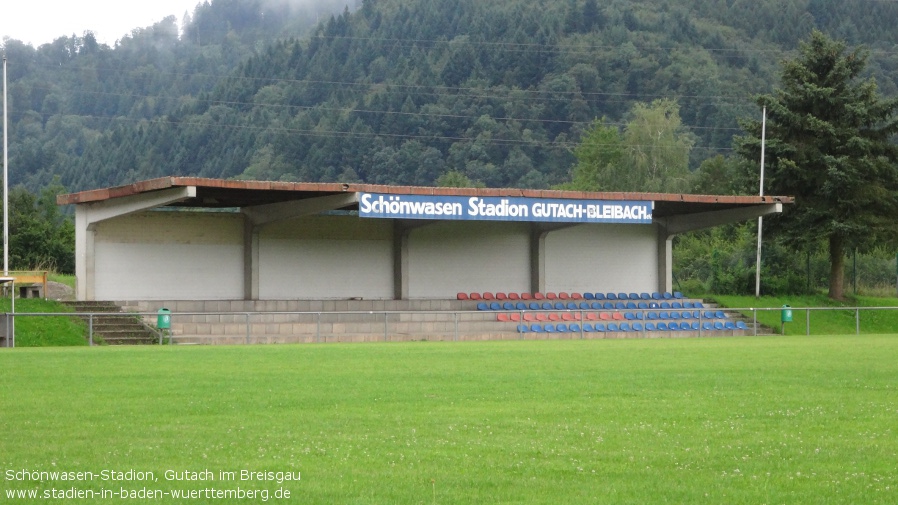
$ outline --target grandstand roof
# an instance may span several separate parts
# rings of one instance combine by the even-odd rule
[[[744,196],[619,192],[593,192],[523,189],[515,188],[456,188],[334,183],[314,183],[228,180],[190,177],[163,177],[115,187],[91,190],[57,196],[57,203],[61,205],[94,203],[175,188],[195,187],[195,196],[167,204],[171,207],[204,208],[240,208],[356,192],[412,195],[546,198],[561,199],[654,201],[654,214],[656,218],[749,206],[779,203],[788,204],[794,203],[793,198],[786,196]],[[345,207],[348,211],[359,208],[356,203]]]

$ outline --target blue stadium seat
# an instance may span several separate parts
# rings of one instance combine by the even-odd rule
[[[668,292],[664,292],[663,294],[662,292],[662,297],[667,300],[673,299],[673,297],[672,293]]]
[[[687,321],[682,321],[679,326],[680,331],[689,331],[691,328],[691,324]]]
[[[680,318],[680,313],[675,311],[671,311],[669,314],[670,319],[675,320],[679,320]]]
[[[627,332],[632,331],[632,329],[629,323],[625,322],[621,323],[620,322],[619,329],[620,331]]]
[[[597,332],[605,332],[606,330],[605,324],[601,323],[596,323],[594,326],[594,330]]]
[[[656,331],[656,327],[654,323],[650,322],[647,322],[645,325],[645,330],[648,331]]]
[[[605,294],[601,292],[596,292],[594,295],[595,299],[598,300],[605,300]]]
[[[728,330],[735,330],[736,328],[736,326],[734,322],[727,320],[724,324],[724,328]]]
[[[659,319],[663,320],[667,320],[670,319],[670,316],[668,312],[664,311],[660,312],[658,314]]]
[[[692,321],[690,324],[690,329],[693,331],[698,331],[700,327],[700,326],[699,322],[695,321]]]
[[[618,299],[623,300],[628,300],[629,298],[628,294],[624,292],[621,292],[617,294]]]
[[[628,297],[630,300],[638,300],[640,299],[640,295],[636,293],[630,293],[629,292]]]
[[[541,307],[539,303],[537,302],[530,302],[529,305],[529,309],[532,310],[540,310]]]
[[[565,302],[558,301],[554,303],[553,308],[556,310],[565,310],[566,307]]]
[[[592,305],[588,302],[584,301],[585,302],[580,302],[578,306],[580,310],[590,310],[591,306]]]
[[[688,301],[684,301],[686,302],[683,302],[683,307],[689,309],[694,308],[693,302]]]
[[[486,311],[486,310],[490,310],[489,306],[484,302],[478,302],[476,306],[477,310]]]
[[[541,309],[544,310],[553,310],[553,304],[550,302],[546,301],[541,303]]]
[[[686,297],[680,292],[673,292],[673,294],[674,298],[678,299],[682,299]]]
[[[703,314],[703,318],[706,319],[713,319],[716,317],[715,316],[714,312],[710,311],[705,311]]]
[[[667,324],[664,322],[659,322],[656,327],[658,331],[667,331],[668,329]]]
[[[638,306],[635,301],[630,301],[626,303],[626,308],[630,310],[635,310],[639,307]]]
[[[607,331],[611,332],[615,332],[619,330],[618,325],[615,323],[609,323],[606,328],[607,328]]]
[[[583,298],[586,300],[594,300],[595,298],[594,294],[590,292],[587,292],[583,293]]]
[[[561,333],[565,333],[569,331],[568,325],[564,323],[559,323],[555,328],[557,332]]]
[[[644,310],[649,308],[648,304],[646,302],[642,301],[641,301],[637,304],[637,308],[639,309],[643,309]]]
[[[725,313],[721,310],[719,310],[715,312],[715,317],[719,319],[726,319],[727,317]]]
[[[617,300],[618,298],[616,294],[612,292],[608,292],[605,298],[608,300]]]
[[[643,331],[643,327],[642,323],[636,322],[632,325],[633,332],[634,331],[640,332]]]
[[[684,319],[691,319],[692,317],[692,312],[688,311],[685,311],[681,312],[681,318]]]
[[[658,313],[653,311],[651,311],[646,313],[646,319],[649,320],[657,320],[659,317]]]
[[[535,333],[542,333],[545,331],[542,325],[540,324],[533,324],[530,326],[530,330]]]
[[[671,303],[671,308],[676,309],[682,309],[683,307],[682,303],[677,301]]]
[[[665,301],[666,302],[661,302],[660,307],[660,308],[665,309],[671,309],[671,305],[670,303]]]
[[[614,308],[618,310],[622,310],[626,309],[626,303],[622,301],[619,301],[614,304]]]
[[[746,330],[748,329],[746,323],[740,320],[741,321],[736,321],[736,328],[740,330]]]
[[[706,321],[702,323],[702,329],[706,331],[710,331],[713,330],[713,325],[711,321]]]
[[[698,302],[694,302],[694,308],[700,309],[704,308],[704,306],[702,302],[696,301]]]
[[[603,308],[607,310],[613,310],[614,308],[614,303],[609,301],[607,301],[603,304]]]
[[[589,333],[596,331],[591,323],[585,323],[582,328],[584,332]]]
[[[546,324],[544,327],[545,332],[549,333],[553,333],[556,332],[556,328],[554,324]]]
[[[502,306],[504,310],[515,310],[515,306],[514,303],[510,302],[504,302]]]
[[[651,295],[649,293],[643,292],[644,293],[640,293],[639,297],[643,300],[649,300],[651,299]]]
[[[502,308],[499,302],[491,302],[489,306],[490,310],[501,310]]]
[[[519,324],[518,326],[517,324],[517,329],[518,333],[526,333],[530,331],[529,327],[528,326],[523,324]]]
[[[622,315],[624,315],[625,320],[635,320],[636,318],[635,314],[631,312],[626,312]]]
[[[524,302],[516,302],[515,305],[515,309],[518,310],[527,310],[527,304]]]
[[[713,325],[715,330],[722,330],[724,329],[724,325],[722,321],[715,321]]]
[[[658,292],[654,292],[650,295],[653,300],[660,300],[662,299],[662,295]]]
[[[579,333],[581,330],[580,325],[576,323],[571,323],[568,328],[571,333]]]
[[[579,308],[577,303],[572,301],[571,302],[567,302],[564,307],[568,310],[578,310]]]
[[[590,304],[590,308],[593,310],[598,310],[602,309],[603,305],[602,303],[598,301],[595,301]]]

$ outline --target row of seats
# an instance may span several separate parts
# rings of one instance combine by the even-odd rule
[[[648,301],[653,300],[657,301],[666,300],[680,300],[686,298],[681,292],[626,293],[622,292],[618,293],[611,292],[607,293],[598,292],[592,293],[555,293],[551,292],[545,293],[538,292],[534,293],[520,293],[486,292],[480,293],[476,292],[470,293],[458,292],[457,300],[484,300],[488,301],[495,300],[503,301],[508,300],[595,300],[603,301],[608,300],[615,301],[619,300]]]
[[[622,301],[613,302],[609,301],[602,302],[598,301],[582,301],[578,302],[572,301],[565,302],[561,301],[552,302],[548,301],[534,301],[526,302],[522,301],[514,302],[508,301],[502,302],[495,301],[491,302],[477,302],[477,310],[486,311],[490,310],[497,311],[502,310],[507,311],[516,310],[520,311],[527,310],[651,310],[704,309],[703,302],[679,301],[670,302],[666,301],[661,302],[631,301],[626,302]]]
[[[631,323],[626,322],[618,323],[586,323],[582,325],[575,323],[542,324],[518,325],[517,329],[519,333],[578,333],[583,332],[587,333],[598,332],[630,332],[685,331],[700,331],[748,330],[747,325],[742,321],[713,321],[707,321],[703,323],[682,321],[683,322],[646,322],[645,324],[637,322]]]
[[[515,312],[509,313],[503,312],[497,313],[497,321],[504,322],[510,321],[515,322],[521,321],[532,322],[561,321],[579,321],[583,320],[592,321],[651,321],[704,320],[729,319],[724,311],[697,311],[673,311],[625,312],[603,312],[599,313],[591,312],[583,314],[579,312],[565,312],[561,313],[549,312],[527,312],[521,313]]]

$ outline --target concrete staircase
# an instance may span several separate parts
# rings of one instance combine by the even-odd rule
[[[72,301],[64,303],[79,313],[93,313],[92,323],[95,342],[104,342],[110,345],[140,345],[155,344],[159,342],[159,335],[150,327],[142,321],[140,317],[124,312],[121,306],[114,302],[104,301]],[[92,319],[88,316],[80,316],[86,323],[90,323]]]

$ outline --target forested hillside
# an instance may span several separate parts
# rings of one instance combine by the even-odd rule
[[[178,32],[174,17],[134,32],[114,47],[98,45],[91,36],[62,38],[36,49],[13,40],[3,41],[10,68],[10,161],[12,181],[38,189],[58,175],[68,190],[114,185],[164,175],[196,175],[208,177],[430,185],[451,171],[488,186],[546,187],[570,180],[574,147],[596,118],[611,126],[624,124],[635,104],[666,98],[677,101],[682,122],[693,135],[692,169],[708,158],[731,153],[733,136],[740,133],[737,121],[760,114],[751,96],[769,91],[775,85],[778,65],[813,28],[871,49],[870,68],[884,96],[898,96],[898,3],[863,0],[652,0],[454,0],[369,0],[348,7],[333,0],[317,8],[299,9],[260,0],[215,0],[199,6]],[[336,12],[316,23],[319,12]]]

